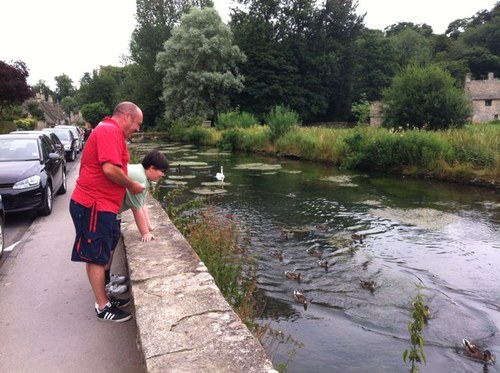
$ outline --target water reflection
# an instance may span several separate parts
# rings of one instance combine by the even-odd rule
[[[400,372],[410,370],[401,357],[403,350],[409,347],[407,326],[416,283],[423,283],[431,314],[424,333],[428,364],[422,369],[434,372],[482,372],[484,366],[464,356],[461,341],[466,337],[485,347],[500,357],[500,339],[498,335],[500,296],[497,285],[500,281],[500,197],[494,191],[427,181],[352,173],[342,173],[330,166],[243,154],[219,153],[214,149],[199,151],[188,146],[174,147],[166,144],[162,147],[174,166],[180,164],[182,173],[172,173],[172,181],[183,181],[192,190],[220,190],[224,194],[210,196],[210,202],[238,216],[251,234],[250,250],[259,255],[259,290],[266,299],[266,309],[261,319],[262,324],[271,323],[273,327],[303,344],[288,365],[288,372]],[[293,345],[283,342],[274,347],[272,359],[276,363],[286,361]],[[294,290],[299,290],[309,300],[307,310],[295,301]],[[318,265],[319,258],[307,252],[312,247],[330,264],[327,269]],[[215,176],[223,165],[226,185],[218,185]],[[301,283],[285,276],[285,271],[301,272]],[[361,286],[362,281],[373,282],[376,286],[372,291]],[[496,372],[497,366],[488,366],[485,371]],[[193,198],[196,194],[189,192],[185,198]],[[279,251],[281,258],[270,254]]]

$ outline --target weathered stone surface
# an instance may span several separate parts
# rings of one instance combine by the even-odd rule
[[[216,372],[247,373],[274,372],[271,362],[260,344],[249,331],[223,297],[205,266],[185,239],[171,222],[157,201],[148,198],[150,219],[158,225],[153,232],[156,239],[148,243],[142,243],[131,213],[124,213],[122,230],[135,308],[135,316],[139,334],[138,340],[144,355],[148,372]]]

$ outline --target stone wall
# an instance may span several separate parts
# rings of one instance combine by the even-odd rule
[[[149,216],[157,226],[153,232],[156,239],[148,243],[142,243],[131,212],[125,212],[122,221],[122,229],[126,259],[128,267],[135,310],[135,317],[138,329],[138,343],[143,353],[148,372],[188,372],[247,373],[274,372],[271,362],[260,344],[241,321],[223,297],[207,269],[182,235],[173,224],[158,202],[152,198],[148,197]]]

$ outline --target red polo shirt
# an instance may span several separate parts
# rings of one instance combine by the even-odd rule
[[[127,175],[127,165],[130,158],[126,144],[126,140],[117,122],[107,116],[92,132],[87,141],[84,148],[81,159],[80,173],[77,179],[75,188],[71,198],[76,202],[86,207],[90,207],[96,204],[97,210],[109,212],[118,213],[124,198],[126,189],[107,178],[103,172],[102,167],[103,163],[109,163],[120,166]]]

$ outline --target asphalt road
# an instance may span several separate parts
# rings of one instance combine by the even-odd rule
[[[55,196],[52,215],[43,217],[27,214],[7,218],[5,230],[5,245],[8,250],[0,262],[0,372],[55,372],[107,372],[140,373],[146,371],[143,359],[136,342],[137,328],[134,320],[119,324],[99,321],[93,308],[94,300],[85,272],[84,264],[71,262],[70,256],[74,235],[74,230],[68,208],[71,194],[76,180],[79,164],[78,160],[68,164],[68,193]],[[117,248],[112,272],[121,274],[125,273],[123,250]]]

